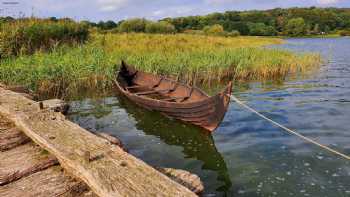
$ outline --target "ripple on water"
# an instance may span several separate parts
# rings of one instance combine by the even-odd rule
[[[199,175],[204,182],[206,190],[204,196],[342,196],[350,196],[350,162],[336,156],[287,133],[232,103],[222,123],[213,136],[206,135],[198,128],[165,118],[157,113],[145,111],[122,99],[113,96],[100,99],[87,99],[71,102],[72,106],[70,118],[84,127],[92,130],[108,132],[119,137],[133,154],[143,159],[151,165],[178,168],[188,170]],[[265,115],[307,136],[346,154],[350,154],[350,126],[349,122],[350,112],[350,38],[319,39],[289,39],[285,45],[276,46],[298,51],[312,51],[319,52],[330,61],[315,75],[295,77],[288,79],[283,83],[266,83],[262,84],[257,82],[239,85],[235,87],[235,95]]]

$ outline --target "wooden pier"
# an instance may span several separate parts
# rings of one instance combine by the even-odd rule
[[[195,196],[202,191],[203,187],[198,177],[185,171],[160,168],[158,170],[150,166],[126,152],[107,137],[102,135],[98,136],[91,133],[71,122],[60,112],[60,106],[58,101],[35,102],[25,95],[8,90],[0,87],[0,196],[111,196]]]

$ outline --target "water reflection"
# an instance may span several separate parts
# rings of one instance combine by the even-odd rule
[[[216,192],[224,192],[230,189],[232,185],[226,164],[223,158],[217,149],[210,133],[200,128],[177,121],[169,119],[156,112],[148,111],[137,106],[121,96],[117,97],[110,97],[102,99],[87,99],[80,101],[72,102],[73,106],[69,117],[74,121],[77,122],[82,126],[92,131],[101,131],[110,133],[118,136],[118,131],[121,127],[116,125],[113,129],[107,128],[119,119],[113,114],[116,109],[121,110],[122,108],[130,119],[131,116],[134,121],[129,121],[136,129],[141,131],[146,135],[155,137],[159,139],[167,145],[181,147],[185,160],[192,159],[197,160],[197,165],[200,165],[201,170],[208,170],[216,173],[217,181]],[[157,165],[157,162],[152,161],[152,165]],[[178,166],[178,164],[174,166],[166,166],[169,167],[174,167]],[[134,147],[130,147],[132,152]],[[110,124],[105,124],[101,122],[109,123]]]
[[[218,175],[217,180],[223,183],[216,191],[227,191],[232,185],[226,164],[223,158],[217,149],[210,133],[200,128],[190,125],[179,126],[181,123],[175,120],[170,120],[155,112],[150,112],[136,106],[122,96],[118,97],[120,106],[125,109],[128,113],[133,115],[137,122],[135,126],[146,134],[159,137],[162,141],[169,145],[173,145],[182,147],[186,158],[196,159],[203,162],[202,169],[215,171]],[[152,124],[157,121],[160,124]]]

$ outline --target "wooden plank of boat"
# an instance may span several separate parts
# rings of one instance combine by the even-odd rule
[[[100,196],[195,196],[195,194],[186,188],[170,179],[138,159],[125,152],[121,148],[112,145],[104,139],[100,138],[69,121],[60,113],[55,112],[51,110],[40,109],[39,104],[20,95],[20,94],[0,88],[0,113],[7,116],[22,131],[35,142],[55,156],[66,171],[85,182],[91,189],[95,193]]]
[[[232,92],[232,82],[229,83],[223,91],[214,96],[210,97],[201,90],[197,88],[180,83],[173,80],[136,70],[134,66],[127,65],[123,60],[115,82],[118,91],[138,105],[148,109],[158,111],[167,116],[197,125],[210,131],[214,131],[223,119],[229,105],[231,90]],[[143,90],[141,92],[131,91],[129,87],[137,87],[139,86],[146,87],[147,91]],[[163,91],[169,89],[172,91]]]

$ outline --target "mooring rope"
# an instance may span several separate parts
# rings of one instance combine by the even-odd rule
[[[229,95],[231,99],[235,101],[236,103],[240,105],[264,119],[281,128],[291,134],[295,135],[300,138],[304,140],[331,152],[348,160],[350,160],[350,156],[344,154],[325,145],[319,143],[305,136],[282,125],[281,124],[274,121],[257,111],[245,104],[233,95]]]

